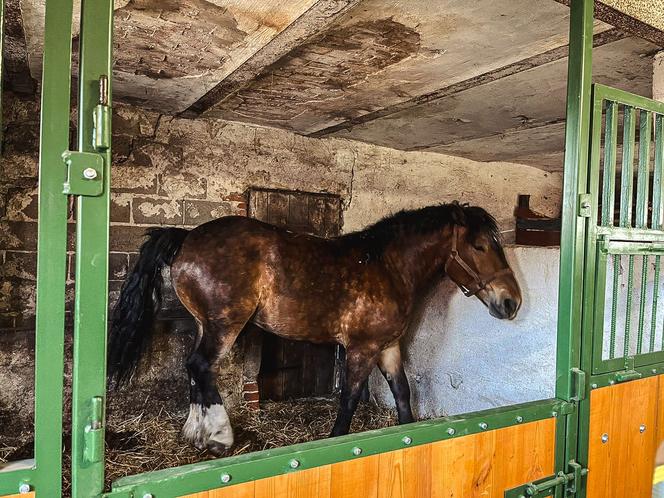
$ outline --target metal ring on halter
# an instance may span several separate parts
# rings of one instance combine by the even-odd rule
[[[474,271],[463,259],[459,254],[457,249],[458,229],[458,225],[454,224],[453,228],[452,247],[444,267],[445,273],[449,275],[448,268],[452,262],[456,262],[474,282],[470,287],[462,284],[457,284],[465,296],[469,297],[474,295],[485,288],[490,283],[497,278],[501,276],[514,273],[509,267],[497,271],[487,277],[483,278]]]

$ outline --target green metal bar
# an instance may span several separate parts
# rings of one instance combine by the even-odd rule
[[[624,106],[624,126],[623,149],[623,156],[621,178],[620,217],[620,227],[628,227],[632,226],[633,173],[634,153],[635,131],[635,112],[633,107]]]
[[[595,92],[598,98],[619,102],[629,106],[661,114],[664,114],[664,102],[658,101],[637,95],[626,91],[600,84],[594,84]]]
[[[616,153],[617,147],[618,117],[618,106],[616,102],[607,101],[604,152],[603,173],[603,182],[602,225],[610,226],[614,225],[615,198]],[[599,100],[601,106],[602,100]]]
[[[568,403],[552,399],[410,424],[285,447],[199,463],[123,478],[113,483],[112,491],[102,495],[107,498],[134,497],[150,496],[160,498],[186,495],[191,493],[227,486],[358,458],[352,449],[360,448],[362,457],[492,430],[556,417],[562,417],[568,407]],[[296,470],[290,465],[294,459],[297,463]],[[224,475],[229,476],[222,481]]]
[[[620,256],[616,254],[613,257],[613,268],[612,291],[612,303],[610,327],[610,342],[609,359],[615,358],[616,334],[617,308],[619,293],[619,278]]]
[[[106,339],[108,292],[109,212],[110,170],[111,161],[110,144],[110,119],[105,125],[94,122],[101,103],[110,105],[111,85],[113,0],[83,0],[81,18],[79,88],[78,151],[99,153],[104,158],[103,193],[99,196],[79,196],[77,202],[76,288],[72,423],[72,496],[78,498],[97,496],[103,492],[104,472],[103,444],[97,448],[89,447],[104,441],[104,419],[103,415],[106,390]],[[94,438],[85,435],[94,431]],[[102,149],[94,145],[105,144]]]
[[[652,352],[655,350],[655,346],[657,318],[658,297],[659,287],[661,261],[661,256],[655,256],[655,270],[654,275],[653,296],[651,318],[651,325],[650,336],[649,351]]]
[[[578,368],[587,371],[592,367],[592,334],[582,334],[582,330],[586,329],[586,321],[593,322],[583,315],[584,297],[593,300],[595,296],[584,294],[586,251],[594,251],[594,247],[586,247],[585,238],[589,227],[594,227],[596,218],[583,218],[579,216],[579,195],[588,193],[589,136],[592,113],[592,80],[593,0],[573,0],[570,5],[570,24],[565,141],[565,156],[563,180],[563,202],[561,232],[558,319],[556,397],[569,401],[574,395],[574,379],[572,368]],[[578,435],[584,433],[584,419],[589,419],[589,414],[577,410],[566,416],[565,443],[556,446],[556,470],[566,471],[570,460],[577,460],[579,443],[587,445]],[[596,201],[590,204],[596,214]],[[588,404],[582,401],[580,407]],[[581,361],[585,356],[589,361]]]
[[[627,295],[625,313],[626,311],[625,320],[624,348],[623,357],[626,358],[629,356],[631,328],[631,316],[633,296],[634,263],[634,255],[630,253],[629,257],[628,268],[628,272]]]
[[[648,270],[648,256],[643,254],[642,259],[641,284],[640,293],[638,326],[637,345],[637,354],[642,354],[644,327],[647,284]]]
[[[34,488],[43,497],[61,497],[62,461],[62,418],[64,352],[65,296],[68,205],[66,197],[61,194],[65,171],[60,155],[68,148],[69,133],[71,63],[71,23],[73,6],[71,0],[48,0],[46,3],[41,107],[39,182],[36,339],[35,352],[35,460],[36,470]]]
[[[652,224],[652,228],[656,230],[661,230],[664,217],[662,210],[663,205],[662,200],[662,189],[664,186],[662,181],[664,165],[664,115],[656,114],[655,117],[654,138],[655,156],[653,178]]]
[[[637,177],[637,185],[636,228],[647,228],[648,224],[648,210],[649,192],[650,170],[650,144],[652,132],[652,113],[645,111],[640,111],[639,154],[639,159]]]

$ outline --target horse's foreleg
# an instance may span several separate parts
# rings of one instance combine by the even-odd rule
[[[365,349],[353,349],[349,348],[346,352],[346,369],[344,382],[342,388],[339,410],[331,435],[332,437],[341,435],[348,434],[352,420],[361,396],[365,382],[376,364],[377,358],[375,351],[369,351]]]
[[[395,400],[398,415],[399,423],[402,424],[413,422],[414,418],[412,413],[410,401],[410,390],[407,377],[403,367],[399,342],[381,351],[378,361],[378,365],[383,375],[388,383]]]
[[[218,361],[229,352],[242,327],[228,327],[214,320],[202,326],[201,341],[198,347],[186,362],[190,381],[190,411],[189,416],[183,428],[183,436],[201,450],[205,448],[218,455],[233,444],[233,433],[229,418],[217,388],[217,369]]]

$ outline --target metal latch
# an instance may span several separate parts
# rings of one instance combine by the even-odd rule
[[[109,92],[108,85],[108,78],[105,74],[99,77],[99,102],[94,111],[93,120],[93,146],[95,150],[102,152],[110,149],[111,139],[110,129],[111,117],[110,109],[108,105],[108,96]]]
[[[544,498],[556,494],[556,490],[562,487],[564,496],[572,495],[576,493],[577,487],[581,480],[589,471],[573,460],[568,463],[570,472],[566,473],[562,471],[555,475],[525,484],[521,486],[505,491],[504,498]]]
[[[104,430],[102,422],[103,420],[103,397],[93,397],[91,401],[91,408],[90,423],[84,428],[84,450],[83,457],[85,462],[92,463],[96,463],[102,461],[104,453]]]
[[[574,395],[570,399],[577,403],[586,399],[586,372],[578,368],[572,368],[571,371],[572,376],[574,385]]]
[[[579,194],[578,199],[578,216],[583,217],[591,217],[591,196],[588,192],[583,194]]]
[[[103,171],[104,161],[102,156],[96,153],[73,151],[66,151],[62,154],[62,158],[66,165],[67,169],[66,179],[63,185],[63,194],[69,195],[98,196],[103,193]]]

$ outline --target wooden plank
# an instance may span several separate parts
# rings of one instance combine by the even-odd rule
[[[244,483],[222,488],[189,495],[180,498],[254,498],[255,494],[255,485],[256,481],[252,481],[250,482]]]
[[[254,498],[329,498],[331,487],[331,466],[325,466],[299,472],[286,474],[272,478],[264,479],[256,481],[255,493]]]
[[[275,225],[282,226],[288,226],[289,208],[289,195],[286,193],[276,192],[269,192],[268,211],[268,222]]]
[[[248,216],[266,222],[268,221],[268,210],[269,196],[267,191],[251,189],[249,193],[249,205]]]
[[[452,498],[469,496],[478,496],[489,498],[503,498],[505,490],[515,487],[529,481],[545,477],[554,473],[555,425],[554,418],[541,421],[510,427],[457,439],[432,444],[432,481],[441,485],[432,487],[431,498]]]
[[[186,498],[426,498],[459,498],[464,497],[503,498],[505,490],[554,473],[555,418],[540,421],[381,454],[255,481],[255,488],[235,486],[223,490],[226,494],[198,494]]]
[[[309,212],[308,199],[311,194],[303,193],[292,193],[289,197],[289,214],[288,227],[294,231],[305,233],[313,233],[309,218]]]
[[[330,498],[377,498],[378,485],[379,465],[380,455],[375,455],[369,457],[333,464],[331,471],[331,487]]]
[[[588,489],[586,498],[616,498],[650,496],[652,491],[652,483],[657,434],[656,423],[660,379],[656,376],[645,379],[594,390],[591,395],[591,399]],[[604,434],[608,436],[608,442],[601,441]],[[639,429],[642,425],[646,426],[644,433]]]
[[[432,445],[424,445],[407,449],[381,454],[379,460],[378,498],[430,498],[432,490],[432,467],[431,463],[432,453]]]
[[[35,493],[33,492],[29,493],[21,494],[10,495],[6,495],[1,497],[0,498],[35,498]]]
[[[658,396],[657,419],[657,428],[656,443],[657,447],[655,459],[655,466],[664,465],[664,376],[659,376]]]

